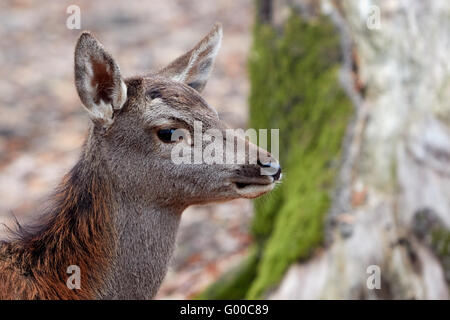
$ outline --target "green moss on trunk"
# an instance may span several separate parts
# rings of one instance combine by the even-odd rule
[[[280,161],[283,167],[283,182],[271,193],[255,202],[255,215],[251,230],[256,241],[252,262],[246,264],[245,279],[241,283],[242,273],[238,273],[232,280],[221,281],[209,289],[202,298],[246,298],[253,299],[262,297],[271,287],[276,286],[289,266],[296,261],[307,258],[323,242],[324,218],[330,206],[330,196],[339,164],[342,141],[352,110],[351,104],[338,83],[338,73],[340,57],[339,38],[332,24],[324,18],[306,22],[297,15],[292,15],[286,22],[281,35],[270,25],[256,24],[254,28],[254,41],[249,62],[251,87],[250,102],[250,127],[257,129],[280,128]]]

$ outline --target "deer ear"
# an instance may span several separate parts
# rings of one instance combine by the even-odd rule
[[[93,121],[111,125],[113,117],[113,111],[122,108],[127,98],[127,88],[120,74],[120,69],[113,59],[110,54],[106,52],[101,44],[88,32],[83,32],[79,38],[75,50],[75,80],[77,91],[82,102],[88,111]]]
[[[170,78],[175,81],[182,82],[201,92],[206,84],[213,66],[214,60],[220,47],[222,38],[222,26],[218,22],[213,28],[194,48],[178,58],[156,74],[158,75]]]

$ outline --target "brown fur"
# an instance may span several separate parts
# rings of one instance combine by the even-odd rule
[[[110,94],[112,88],[108,85],[114,82],[111,74],[106,70],[106,66],[99,62],[92,58],[92,62],[93,72],[94,76],[91,82],[92,87],[97,87],[97,93],[95,99],[94,97],[94,102],[98,104],[102,100],[107,103],[111,103]]]
[[[114,234],[111,221],[111,206],[109,184],[98,170],[92,170],[90,163],[96,160],[83,158],[79,162],[64,179],[54,198],[54,202],[41,223],[29,229],[19,228],[16,232],[12,241],[1,243],[0,248],[0,299],[91,299],[97,296],[101,287],[108,263],[111,258]],[[72,290],[67,287],[66,282],[69,276],[66,272],[69,265],[78,265],[81,271],[82,285],[81,290]]]

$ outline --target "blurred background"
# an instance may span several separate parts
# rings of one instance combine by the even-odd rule
[[[61,1],[7,0],[0,3],[0,221],[7,222],[11,212],[24,222],[76,161],[88,127],[88,119],[76,93],[73,78],[73,49],[80,30],[92,31],[119,63],[123,76],[130,76],[158,69],[191,48],[219,20],[224,26],[224,39],[214,69],[203,96],[232,128],[280,128],[280,157],[284,176],[283,184],[272,193],[254,202],[243,199],[221,204],[189,208],[183,215],[175,257],[156,299],[254,299],[448,299],[450,278],[450,49],[450,3],[445,0],[424,1],[420,0],[243,0]],[[81,11],[81,30],[66,27],[69,5],[77,5]]]

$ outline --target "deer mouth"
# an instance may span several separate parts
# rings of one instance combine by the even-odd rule
[[[272,178],[268,179],[264,179],[252,181],[234,181],[233,183],[235,191],[242,197],[247,198],[255,198],[260,196],[270,191],[274,188],[275,184]]]

